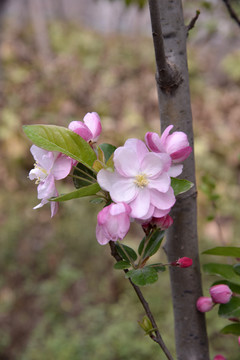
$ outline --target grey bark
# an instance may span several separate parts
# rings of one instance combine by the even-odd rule
[[[196,311],[196,302],[199,296],[202,296],[201,276],[198,251],[196,193],[196,186],[190,191],[178,198],[171,214],[175,221],[168,231],[165,250],[170,263],[181,257],[185,256],[193,258],[193,267],[182,269],[171,267],[170,272],[175,324],[175,332],[177,359],[182,360],[209,360],[208,341],[204,315]],[[186,46],[187,30],[184,24],[181,0],[149,0],[149,4],[151,17],[157,68],[156,78],[158,91],[161,126],[162,131],[170,124],[174,124],[174,130],[180,130],[186,132],[193,148],[193,140],[192,117],[190,98]],[[184,170],[181,177],[190,180],[195,184],[195,174],[194,151],[184,163]],[[167,81],[163,63],[158,61],[158,57],[166,55],[168,67],[172,68],[173,77],[170,70],[169,82]],[[164,48],[160,52],[161,42]]]

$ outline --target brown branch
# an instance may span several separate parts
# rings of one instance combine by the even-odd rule
[[[156,78],[157,82],[164,93],[173,93],[178,87],[181,84],[182,80],[180,73],[174,64],[172,64],[166,59],[164,47],[163,37],[160,19],[160,14],[159,3],[155,0],[149,0],[149,7],[151,20],[152,30],[152,34],[154,46],[156,63],[157,69]]]
[[[186,27],[187,33],[187,37],[189,34],[190,30],[194,28],[195,24],[198,19],[200,14],[200,10],[196,10],[196,14],[195,15],[190,22]]]
[[[162,338],[157,326],[156,322],[148,304],[143,295],[139,287],[134,284],[129,277],[129,281],[136,293],[144,309],[146,314],[151,322],[153,328],[155,333],[155,336],[151,334],[149,335],[152,340],[159,344],[159,345],[166,356],[168,360],[173,360],[173,358],[170,353]],[[111,250],[111,254],[115,259],[117,262],[122,260],[121,256],[118,253],[116,249],[115,243],[111,240],[109,243]],[[124,271],[126,274],[128,271],[126,268]]]
[[[225,4],[228,11],[232,19],[234,19],[234,20],[240,27],[240,20],[238,16],[232,7],[229,0],[223,0],[224,4]]]

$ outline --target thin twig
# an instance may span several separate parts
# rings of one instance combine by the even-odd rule
[[[132,282],[130,277],[129,281],[136,293],[149,319],[150,320],[155,333],[155,337],[152,333],[149,335],[152,340],[159,344],[159,345],[166,356],[168,360],[174,360],[163,340],[157,326],[156,322],[148,304],[143,295],[139,287]],[[110,245],[111,251],[111,255],[115,258],[117,262],[122,260],[121,256],[118,253],[116,249],[115,243],[111,240],[109,244]],[[124,271],[126,274],[128,271],[126,268]]]
[[[225,4],[230,15],[233,20],[234,18],[234,20],[240,27],[240,20],[238,16],[232,7],[229,1],[230,0],[223,0],[224,4]]]
[[[196,10],[196,14],[195,15],[190,22],[186,27],[187,32],[187,36],[189,35],[189,31],[194,28],[196,21],[197,21],[200,14],[200,10]]]

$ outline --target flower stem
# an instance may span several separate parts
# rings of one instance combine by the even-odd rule
[[[138,267],[142,266],[141,265],[144,253],[145,250],[149,242],[156,230],[157,229],[153,229],[148,235],[148,236],[145,241],[144,244],[144,246],[140,257],[138,263]]]

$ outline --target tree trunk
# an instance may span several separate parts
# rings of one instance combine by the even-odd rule
[[[198,250],[197,230],[196,187],[179,197],[171,213],[174,221],[167,234],[165,249],[170,263],[181,257],[185,256],[193,258],[193,267],[182,269],[171,267],[170,273],[175,323],[175,334],[177,358],[181,360],[209,360],[208,341],[204,315],[196,311],[196,300],[202,295],[201,278]],[[157,68],[156,76],[159,100],[159,105],[162,131],[170,124],[174,124],[174,130],[180,130],[187,133],[192,148],[193,146],[192,114],[190,100],[186,47],[187,30],[184,24],[181,0],[149,0],[149,4],[152,26]],[[184,163],[184,170],[181,177],[190,180],[195,184],[195,174],[194,151]]]

